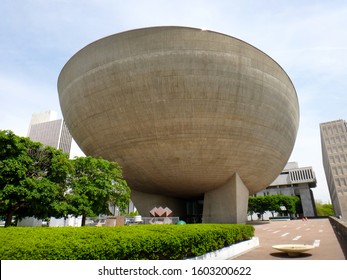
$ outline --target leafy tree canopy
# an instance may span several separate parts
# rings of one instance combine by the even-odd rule
[[[120,167],[117,163],[108,161],[100,158],[95,158],[88,156],[86,157],[80,157],[72,160],[74,171],[71,175],[69,185],[70,189],[67,195],[67,199],[72,208],[72,213],[76,216],[82,215],[82,226],[85,225],[86,216],[96,216],[100,214],[111,214],[109,210],[109,203],[119,206],[120,211],[124,211],[128,204],[130,199],[130,189],[125,181],[122,177],[122,172]]]
[[[111,214],[109,210],[109,203],[117,205],[120,211],[124,211],[128,205],[130,198],[130,189],[122,176],[121,168],[117,163],[91,157],[81,157],[69,160],[68,155],[57,149],[34,142],[28,138],[16,136],[12,131],[0,130],[0,216],[6,219],[5,226],[10,226],[14,215],[18,220],[27,216],[42,219],[52,217],[66,217],[69,213],[77,216],[82,215],[82,222],[84,226],[86,216],[96,216],[100,214]]]
[[[300,212],[300,200],[297,196],[274,195],[270,195],[266,196],[255,196],[257,197],[251,196],[249,197],[248,208],[248,212],[251,216],[254,212],[261,216],[267,211],[271,211],[273,215],[275,212],[285,214],[294,214]],[[285,206],[286,210],[281,210],[281,206]]]
[[[317,201],[315,202],[317,214],[319,216],[334,216],[334,212],[332,204],[324,203],[321,202],[321,201]]]
[[[67,154],[64,153],[59,150],[32,141],[28,138],[17,136],[13,132],[6,130],[0,130],[0,216],[5,217],[5,226],[10,226],[14,214],[19,219],[29,216],[41,219],[50,216],[59,216],[60,210],[65,192],[67,188],[66,179],[71,170]]]

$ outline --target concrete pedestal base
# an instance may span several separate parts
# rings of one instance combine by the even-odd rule
[[[247,219],[248,198],[249,194],[248,190],[237,173],[235,173],[226,184],[217,189],[210,191],[205,193],[204,199],[203,216],[202,223],[245,223]]]
[[[245,223],[247,219],[248,198],[249,194],[248,190],[237,173],[235,173],[229,180],[227,183],[217,189],[204,193],[204,201],[202,223]],[[144,216],[149,216],[151,210],[155,207],[166,207],[170,208],[175,216],[186,217],[186,200],[155,194],[150,194],[133,190],[131,193],[131,198],[140,214]]]

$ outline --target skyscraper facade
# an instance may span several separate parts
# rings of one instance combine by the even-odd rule
[[[30,124],[28,132],[28,137],[33,141],[40,142],[45,145],[51,146],[55,148],[60,149],[64,152],[70,154],[71,145],[72,141],[72,137],[67,128],[63,119],[57,119],[57,113],[53,111],[48,111],[46,112],[33,114]]]
[[[320,126],[323,164],[332,203],[335,213],[335,215],[340,216],[347,221],[347,122],[344,120],[336,120],[331,122],[321,123]]]

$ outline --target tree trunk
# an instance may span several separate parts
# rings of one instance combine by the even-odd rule
[[[11,211],[6,215],[5,227],[7,227],[11,226],[12,222],[13,213],[15,212]]]
[[[86,221],[86,217],[87,216],[83,215],[82,216],[81,226],[85,226]]]

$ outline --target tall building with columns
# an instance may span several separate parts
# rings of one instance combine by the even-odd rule
[[[45,112],[33,114],[29,127],[28,132],[28,137],[33,141],[40,142],[45,145],[51,146],[57,149],[60,149],[64,152],[70,154],[71,145],[72,141],[72,137],[67,128],[63,119],[58,119],[56,112],[50,110]]]
[[[340,216],[347,221],[347,122],[341,119],[320,124],[321,141],[322,151],[322,156],[324,169],[332,203],[335,213],[335,215]]]

